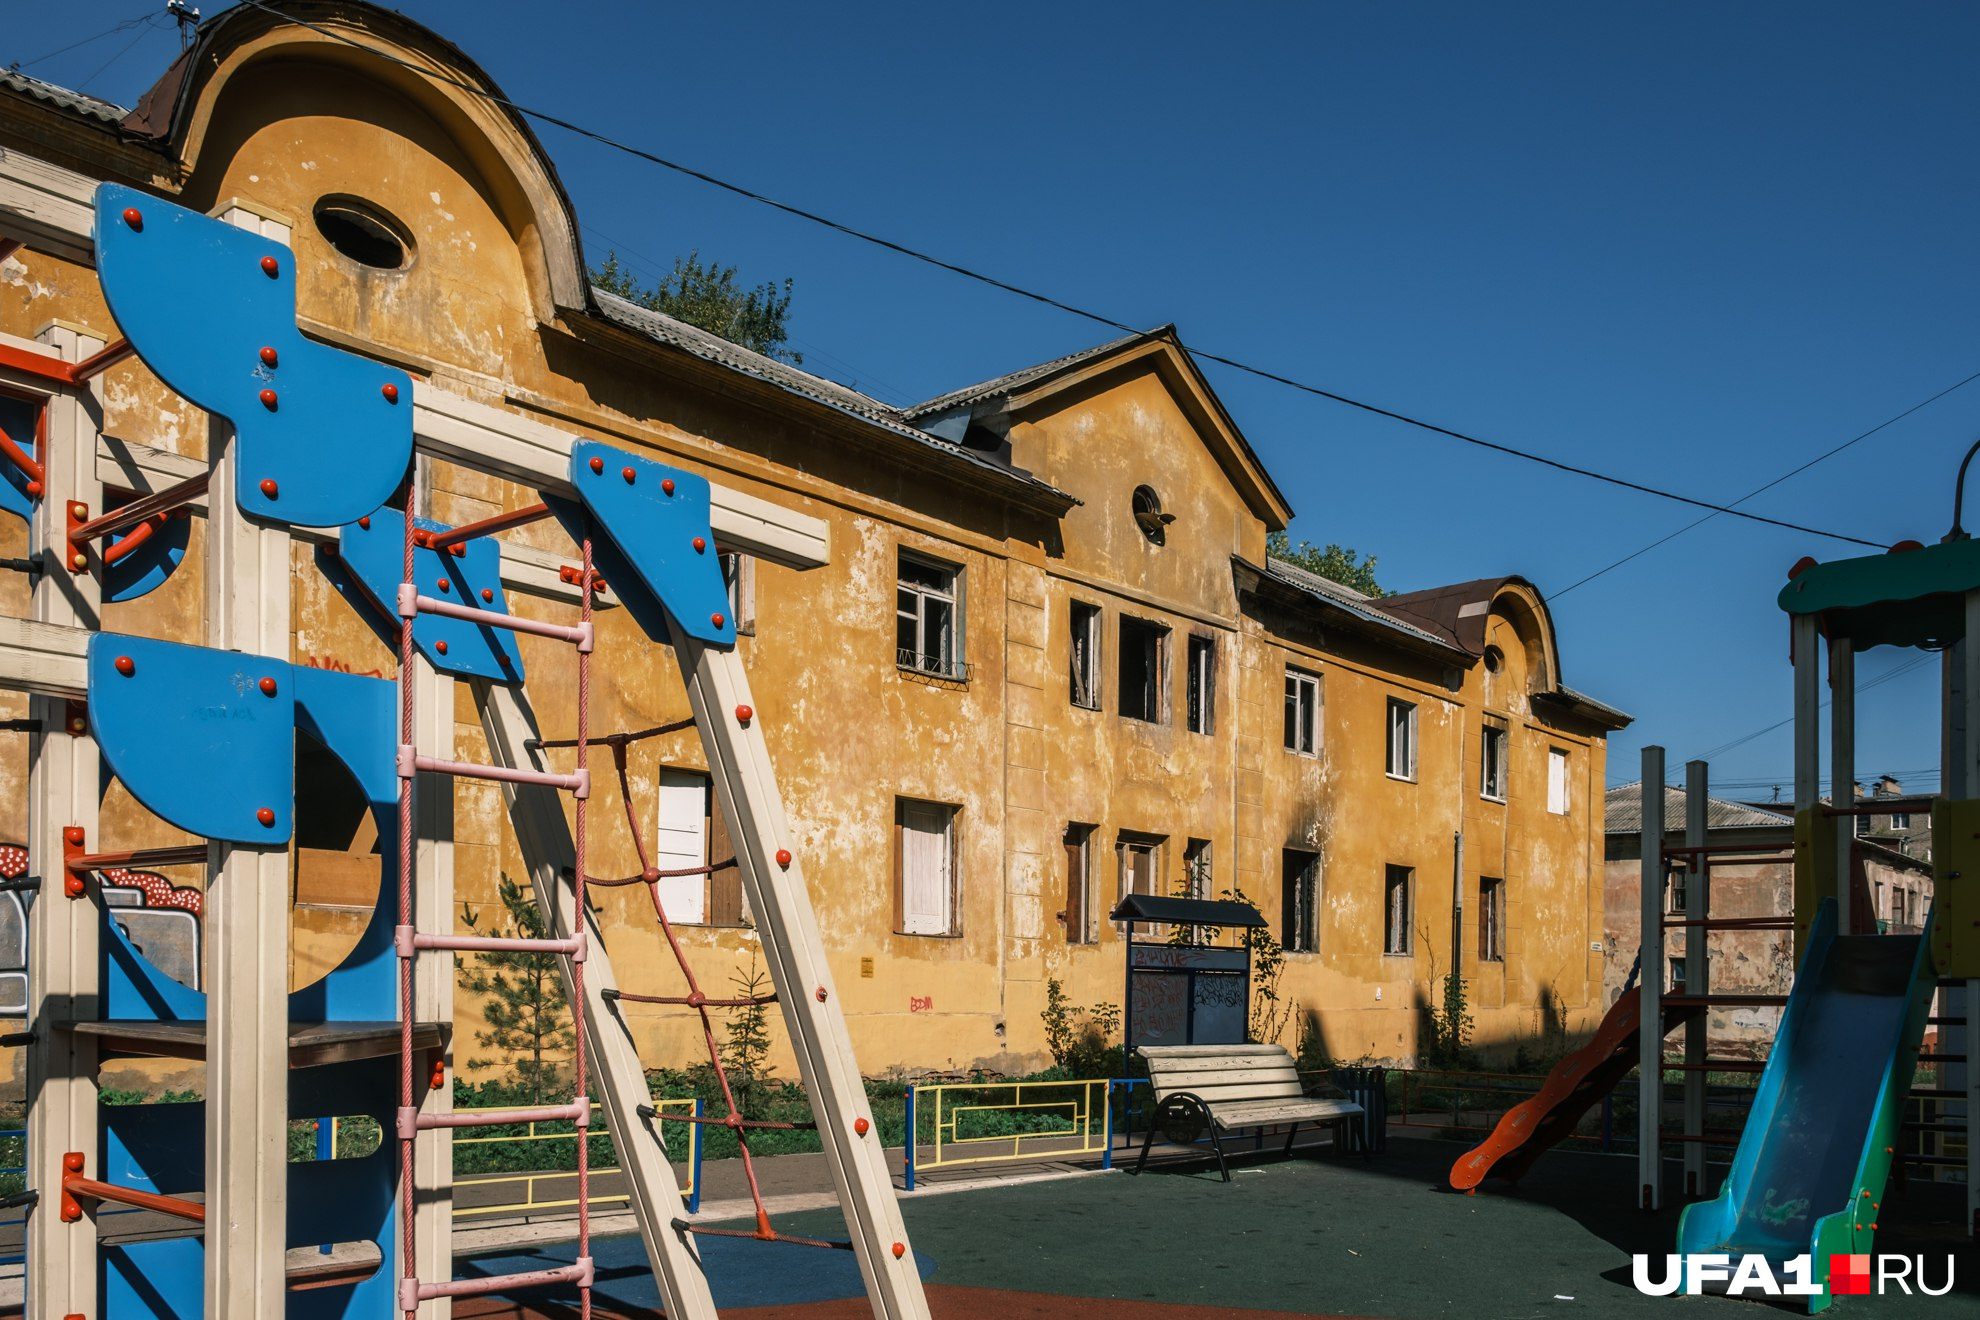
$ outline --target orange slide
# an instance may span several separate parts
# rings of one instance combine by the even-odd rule
[[[1452,1189],[1472,1192],[1490,1173],[1513,1181],[1520,1177],[1542,1153],[1572,1133],[1583,1114],[1639,1062],[1640,997],[1637,988],[1625,991],[1606,1015],[1592,1040],[1554,1066],[1537,1094],[1509,1110],[1486,1140],[1457,1160],[1448,1178]],[[1663,1033],[1667,1034],[1700,1011],[1697,1006],[1665,1007]]]

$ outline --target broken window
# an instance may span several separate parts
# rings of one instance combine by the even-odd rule
[[[1119,875],[1119,898],[1124,899],[1131,893],[1154,895],[1162,893],[1160,878],[1160,861],[1164,837],[1122,831],[1117,842],[1117,860]],[[1156,935],[1161,927],[1156,923],[1130,923],[1130,934],[1137,937]]]
[[[1384,954],[1407,955],[1412,951],[1411,919],[1413,868],[1389,864],[1386,869],[1385,890],[1385,923]]]
[[[1213,733],[1215,688],[1215,644],[1212,638],[1194,635],[1188,638],[1187,711],[1187,726],[1190,731],[1206,734]]]
[[[1482,961],[1503,962],[1505,957],[1505,881],[1501,878],[1481,878],[1479,913],[1479,956]]]
[[[1417,773],[1416,753],[1417,709],[1414,704],[1392,698],[1387,703],[1387,722],[1388,738],[1386,768],[1389,777],[1414,781]]]
[[[956,806],[897,798],[896,803],[897,928],[902,934],[945,936],[959,934],[956,912],[955,820]]]
[[[1321,681],[1318,675],[1288,669],[1285,678],[1285,747],[1304,756],[1317,756],[1319,747],[1319,717],[1321,705]]]
[[[1320,860],[1318,854],[1302,850],[1286,849],[1282,855],[1282,913],[1283,947],[1288,952],[1318,952],[1317,907]]]
[[[918,558],[904,551],[900,555],[897,597],[897,663],[900,668],[958,680],[966,676],[961,660],[960,613],[960,573],[957,568]]]
[[[1123,615],[1120,621],[1120,646],[1119,679],[1120,713],[1123,717],[1155,723],[1166,722],[1165,696],[1169,629],[1159,624]]]
[[[1483,729],[1481,794],[1486,798],[1503,802],[1507,797],[1509,732],[1507,728],[1488,722]]]
[[[1101,611],[1098,606],[1073,601],[1070,608],[1071,633],[1070,644],[1070,701],[1076,706],[1096,710],[1100,708],[1100,675]]]

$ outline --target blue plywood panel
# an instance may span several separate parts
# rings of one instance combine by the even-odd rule
[[[594,441],[580,441],[572,448],[571,479],[603,538],[610,540],[634,578],[632,582],[606,569],[607,580],[631,609],[631,596],[642,592],[661,604],[681,631],[706,643],[733,646],[736,634],[710,523],[710,494],[707,480]]]
[[[289,1113],[292,1118],[370,1116],[379,1123],[383,1138],[375,1151],[362,1157],[290,1163],[286,1245],[291,1248],[370,1240],[379,1245],[381,1261],[391,1262],[397,1235],[397,1145],[390,1138],[399,1077],[397,1057],[385,1057],[295,1071],[291,1076]],[[341,1320],[345,1316],[373,1318],[392,1314],[393,1278],[390,1264],[385,1264],[369,1278],[358,1283],[289,1294],[287,1313],[289,1320]]]
[[[107,568],[104,573],[103,596],[107,602],[120,602],[138,598],[161,586],[183,560],[189,543],[191,521],[189,517],[174,517],[169,519],[134,550]]]
[[[103,1019],[107,1021],[204,1021],[207,1015],[207,995],[186,986],[152,965],[131,942],[115,918],[121,909],[104,909],[104,931],[100,945],[104,990]]]
[[[422,615],[414,621],[414,643],[420,653],[437,671],[459,677],[478,677],[506,683],[521,683],[525,675],[514,632],[436,615]],[[404,578],[402,513],[381,507],[361,521],[341,528],[339,550],[343,566],[390,630],[391,645],[397,646],[397,591]],[[490,537],[464,542],[461,555],[415,547],[413,581],[421,594],[499,613],[508,613],[500,578],[500,546]],[[447,525],[415,517],[414,528],[434,532],[447,531]]]
[[[39,430],[40,403],[0,395],[0,430],[30,455],[39,458],[37,434]],[[33,500],[27,493],[26,488],[29,478],[9,460],[0,456],[0,511],[20,517],[24,522],[30,518]]]
[[[113,317],[147,367],[185,399],[232,422],[238,437],[239,466],[234,496],[242,510],[266,521],[330,527],[351,521],[386,502],[405,476],[412,451],[412,380],[405,372],[305,339],[296,327],[294,257],[286,246],[129,188],[103,183],[96,194],[95,236],[99,277]]]
[[[218,650],[106,633],[92,637],[88,654],[89,710],[92,731],[111,770],[151,812],[194,835],[240,843],[276,845],[288,842],[292,825],[295,699],[287,662]]]
[[[203,1315],[203,1243],[199,1237],[182,1237],[105,1247],[101,1256],[103,1320],[200,1320]]]

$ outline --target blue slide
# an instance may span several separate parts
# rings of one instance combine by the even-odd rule
[[[1810,1314],[1828,1306],[1830,1255],[1871,1253],[1877,1204],[1882,1200],[1936,979],[1929,946],[1930,923],[1922,936],[1836,935],[1835,900],[1824,901],[1811,930],[1778,1037],[1767,1063],[1730,1172],[1716,1199],[1687,1206],[1680,1219],[1677,1250],[1681,1253],[1757,1254],[1767,1257],[1778,1279],[1789,1259],[1810,1255],[1811,1277],[1823,1290],[1807,1299]]]

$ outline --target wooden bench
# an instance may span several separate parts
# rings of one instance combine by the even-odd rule
[[[1208,1131],[1224,1181],[1231,1181],[1220,1136],[1245,1129],[1287,1125],[1285,1154],[1289,1156],[1299,1125],[1332,1125],[1336,1150],[1346,1150],[1350,1122],[1365,1113],[1360,1105],[1348,1099],[1309,1096],[1299,1078],[1293,1057],[1277,1044],[1142,1046],[1136,1052],[1147,1062],[1156,1101],[1149,1132],[1132,1173],[1139,1174],[1158,1133],[1176,1144],[1191,1145]]]

